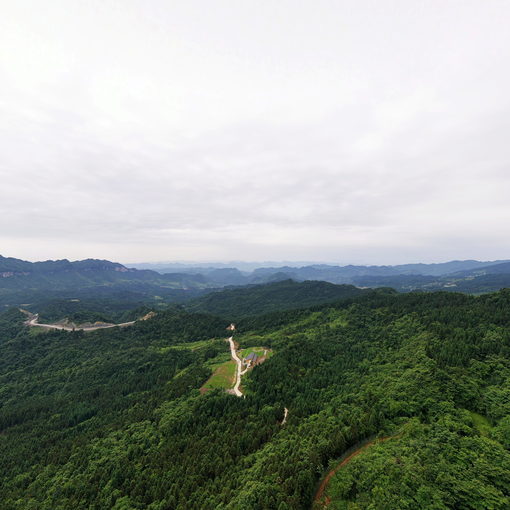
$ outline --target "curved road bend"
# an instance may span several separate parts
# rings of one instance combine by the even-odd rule
[[[107,329],[115,327],[124,327],[133,325],[137,321],[132,321],[124,323],[107,325],[100,326],[76,327],[62,325],[56,324],[46,324],[38,322],[38,314],[36,314],[27,320],[25,324],[31,327],[40,327],[48,329],[64,330],[69,331],[93,331],[101,329]]]

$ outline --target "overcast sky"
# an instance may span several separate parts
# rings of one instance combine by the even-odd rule
[[[125,262],[167,260],[306,260],[371,264],[475,258],[487,260],[510,258],[510,2],[504,1],[228,0],[133,1],[79,0],[0,0],[0,249],[1,255],[36,260],[51,258],[106,258]]]

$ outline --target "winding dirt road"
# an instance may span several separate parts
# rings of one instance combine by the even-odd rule
[[[242,361],[238,356],[235,348],[235,344],[233,340],[233,336],[228,338],[228,340],[230,345],[231,355],[233,359],[237,364],[236,373],[236,381],[233,390],[234,394],[239,397],[243,396],[243,393],[239,389],[241,381],[241,377],[246,371],[242,372]]]
[[[331,498],[327,497],[323,499],[324,493],[331,479],[340,469],[346,465],[355,457],[374,444],[381,443],[398,436],[390,436],[374,439],[363,443],[353,450],[348,450],[339,464],[328,473],[320,485],[313,500],[313,508],[327,508],[331,502]],[[320,507],[316,505],[321,505]]]
[[[242,392],[240,391],[241,377],[243,375],[249,370],[249,365],[242,371],[242,361],[239,357],[237,353],[235,344],[232,336],[227,339],[230,345],[231,357],[236,363],[236,378],[234,387],[229,391],[239,397],[244,396]],[[284,407],[284,417],[281,425],[284,425],[286,422],[288,413],[288,409]],[[231,331],[235,331],[235,325],[231,324],[227,329]],[[267,355],[267,350],[265,350],[263,355]]]
[[[46,324],[38,322],[38,314],[30,314],[28,320],[24,323],[30,327],[40,327],[48,329],[52,329],[70,331],[93,331],[101,329],[107,329],[117,327],[125,327],[133,325],[137,321],[133,321],[117,324],[107,324],[95,326],[75,327],[66,325],[58,324]],[[26,311],[20,310],[24,313],[28,313]]]

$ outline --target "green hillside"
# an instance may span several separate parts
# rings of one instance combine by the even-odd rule
[[[312,281],[298,282],[287,280],[260,285],[229,289],[212,293],[192,301],[186,305],[187,310],[200,311],[211,313],[233,319],[242,317],[258,315],[278,310],[302,308],[337,300],[356,297],[368,292],[350,285],[337,285],[320,281]]]
[[[180,274],[176,273],[162,275],[154,271],[133,269],[105,260],[90,259],[72,262],[65,260],[38,262],[34,263],[17,259],[0,256],[0,306],[33,305],[36,309],[51,302],[76,299],[89,302],[94,309],[93,301],[97,302],[112,310],[119,309],[125,311],[141,305],[156,306],[163,303],[182,302],[199,296],[214,289],[218,286],[198,274]],[[105,310],[100,310],[99,314],[104,314]]]
[[[91,332],[50,332],[32,337],[23,323],[24,316],[15,310],[0,314],[0,498],[2,510],[135,509],[165,510],[354,509],[506,509],[510,507],[510,291],[476,297],[453,293],[364,293],[358,297],[305,309],[282,311],[241,319],[233,336],[244,353],[254,347],[271,349],[271,357],[242,376],[244,399],[225,392],[220,383],[202,394],[200,390],[216,368],[229,360],[227,317],[172,310],[128,328]],[[334,469],[318,501],[313,501],[322,479]]]

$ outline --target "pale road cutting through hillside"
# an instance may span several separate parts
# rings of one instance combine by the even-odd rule
[[[242,372],[242,360],[238,357],[233,339],[233,336],[228,338],[228,340],[230,345],[231,355],[233,359],[237,364],[236,375],[236,382],[233,389],[234,394],[239,397],[243,396],[242,392],[239,389],[242,374],[246,372]]]
[[[108,324],[96,326],[75,327],[58,324],[46,324],[38,322],[38,314],[28,316],[31,317],[24,323],[30,327],[40,327],[48,329],[52,329],[70,331],[93,331],[101,329],[107,329],[117,327],[124,327],[133,325],[137,321],[133,321],[117,324]],[[28,313],[25,310],[20,310],[24,313]]]
[[[239,397],[243,396],[243,394],[239,389],[241,382],[241,376],[247,372],[249,367],[246,367],[245,370],[242,370],[242,362],[237,354],[234,341],[232,336],[227,339],[230,345],[231,355],[232,359],[236,362],[237,366],[236,371],[236,381],[232,391],[235,395]],[[288,414],[288,410],[285,406],[284,411],[284,416],[280,426],[282,426],[286,424]],[[227,329],[235,332],[235,327],[232,323]],[[267,350],[264,350],[264,356],[267,352]]]

